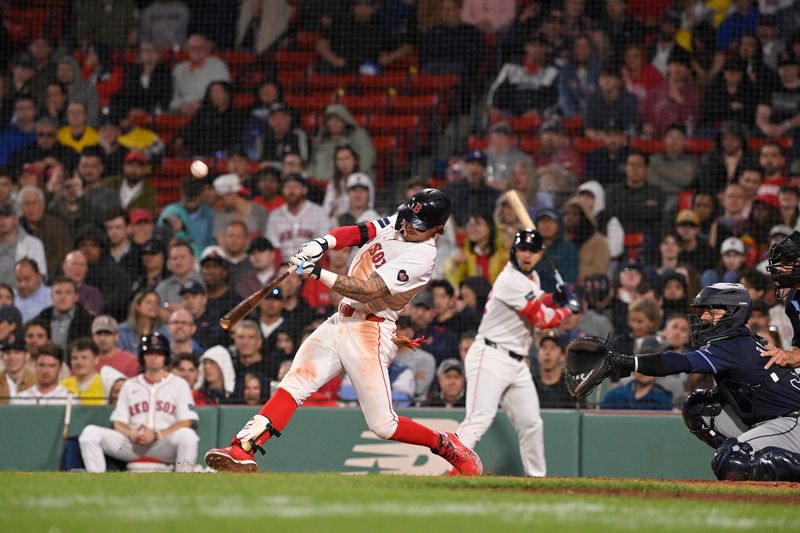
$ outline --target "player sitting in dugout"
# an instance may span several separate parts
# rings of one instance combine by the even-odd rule
[[[715,449],[711,465],[719,480],[800,481],[800,376],[789,368],[773,366],[767,369],[762,355],[766,348],[767,341],[751,333],[747,325],[751,310],[750,295],[743,285],[736,283],[718,283],[702,289],[691,303],[692,311],[689,317],[693,350],[681,353],[668,351],[640,356],[632,356],[613,352],[604,339],[592,338],[577,339],[568,346],[566,363],[568,387],[575,397],[584,397],[615,370],[627,374],[633,371],[652,376],[663,376],[682,373],[700,373],[713,374],[718,387],[691,392],[683,403],[683,418],[691,433]]]

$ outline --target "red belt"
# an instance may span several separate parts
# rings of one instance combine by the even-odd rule
[[[340,314],[345,317],[350,317],[354,315],[358,310],[351,306],[347,304],[341,304],[339,310]],[[384,321],[385,319],[374,314],[370,313],[365,315],[364,319],[367,321],[375,322],[379,323]]]

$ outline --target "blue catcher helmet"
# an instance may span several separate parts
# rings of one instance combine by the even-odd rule
[[[690,326],[691,344],[696,347],[706,344],[709,340],[731,334],[748,323],[751,311],[751,301],[749,293],[745,287],[738,283],[716,283],[702,289],[691,302],[691,312],[688,316]],[[717,321],[703,321],[701,317],[708,308],[715,309],[725,309],[724,315]]]

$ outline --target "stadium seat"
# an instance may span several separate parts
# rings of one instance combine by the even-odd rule
[[[469,150],[485,150],[488,144],[486,139],[482,136],[474,135],[469,135],[468,142]]]
[[[687,143],[687,152],[697,154],[703,154],[708,152],[713,149],[713,141],[709,139],[689,139]]]
[[[583,137],[577,137],[572,140],[574,150],[583,155],[587,154],[598,148],[602,146],[602,142],[600,141]]]
[[[251,94],[236,93],[234,96],[233,104],[236,109],[246,109],[252,107],[256,103],[256,99],[255,95]]]
[[[417,95],[412,96],[396,94],[389,97],[389,109],[400,114],[429,114],[433,115],[439,108],[440,99],[437,94]]]
[[[441,94],[453,88],[458,83],[459,77],[454,75],[417,74],[409,78],[409,90],[414,94],[427,94],[434,93]]]
[[[322,36],[318,33],[314,32],[302,31],[298,31],[296,36],[295,43],[299,49],[312,51],[315,50],[316,44]]]
[[[316,52],[312,51],[298,51],[278,50],[275,55],[275,60],[279,71],[290,70],[304,70],[312,64],[316,56]]]
[[[565,134],[569,136],[579,136],[583,134],[583,117],[580,115],[569,117],[565,117],[562,121],[562,126]]]
[[[534,133],[541,124],[541,118],[538,116],[524,116],[520,117],[512,117],[506,120],[515,134],[528,133]]]
[[[541,149],[541,143],[538,137],[534,136],[521,136],[518,141],[518,145],[521,150],[529,154],[533,154],[539,152]]]
[[[335,95],[330,93],[314,93],[309,95],[305,95],[290,93],[284,95],[284,102],[289,106],[293,108],[302,114],[313,112],[323,112],[328,105],[335,102]]]
[[[665,149],[664,143],[662,140],[631,138],[630,143],[631,148],[648,154],[659,153],[663,153]]]
[[[330,74],[310,73],[305,81],[306,87],[311,91],[342,91],[346,92],[355,81],[357,77],[353,74]]]
[[[345,106],[350,112],[355,114],[382,113],[386,110],[389,100],[388,94],[368,94],[362,95],[346,94],[338,97],[338,102]]]
[[[190,168],[192,161],[191,159],[170,157],[164,157],[162,160],[158,170],[159,174],[169,177],[177,177],[179,178],[190,174]]]
[[[358,78],[357,85],[364,92],[381,92],[402,90],[408,84],[408,75],[406,72],[394,71],[384,72],[374,76],[361,76]]]

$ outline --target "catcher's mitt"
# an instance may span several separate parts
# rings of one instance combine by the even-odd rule
[[[572,341],[567,345],[564,367],[565,382],[570,393],[576,398],[582,398],[588,395],[604,380],[610,375],[613,369],[612,358],[614,353],[607,339],[596,337],[584,337]]]

